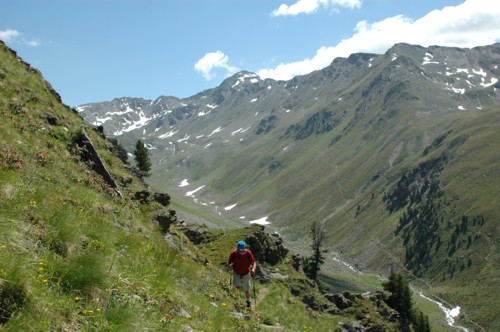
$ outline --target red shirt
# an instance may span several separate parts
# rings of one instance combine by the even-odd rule
[[[233,263],[233,271],[240,275],[245,275],[249,273],[251,265],[256,261],[251,251],[246,248],[242,253],[237,250],[233,250],[230,255],[228,262],[229,264]]]

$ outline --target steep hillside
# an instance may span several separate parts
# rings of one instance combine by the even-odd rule
[[[10,49],[0,42],[0,262],[0,331],[137,331],[141,330],[194,331],[255,331],[268,329],[289,331],[367,328],[395,331],[399,329],[398,315],[384,303],[380,282],[369,290],[374,292],[363,296],[350,293],[327,297],[298,270],[294,269],[280,242],[275,240],[280,256],[271,253],[272,261],[264,256],[273,244],[272,238],[256,226],[222,231],[196,231],[203,241],[194,241],[192,228],[176,218],[175,211],[168,209],[170,198],[169,194],[152,192],[131,170],[131,166],[123,161],[123,149],[117,142],[105,139],[101,132],[89,128],[75,111],[62,104],[59,96],[35,69],[25,63]],[[231,287],[229,275],[222,266],[237,240],[242,238],[251,243],[259,261],[259,278],[265,282],[253,286],[254,306],[252,311],[241,311],[242,296]],[[348,305],[338,309],[334,299],[344,300]],[[259,247],[267,249],[262,253]]]
[[[392,268],[402,271],[450,302],[460,304],[472,319],[486,328],[497,327],[500,323],[491,305],[499,300],[487,290],[495,284],[498,232],[497,208],[493,201],[499,197],[498,161],[492,147],[500,141],[495,129],[499,110],[500,44],[470,49],[419,46],[398,44],[382,55],[358,54],[334,60],[328,68],[287,81],[262,80],[255,74],[242,72],[230,77],[218,87],[183,100],[172,97],[161,97],[154,101],[118,99],[108,103],[89,104],[76,108],[89,123],[103,126],[106,133],[118,139],[130,153],[139,137],[149,145],[154,165],[153,174],[147,182],[157,190],[169,190],[187,208],[191,199],[202,209],[244,226],[250,221],[269,222],[269,228],[277,231],[290,241],[303,241],[304,231],[314,219],[326,224],[330,246],[362,270],[387,275]],[[461,287],[473,281],[485,285],[483,293]],[[133,103],[140,103],[140,109],[134,109]],[[191,206],[187,218],[195,208]]]

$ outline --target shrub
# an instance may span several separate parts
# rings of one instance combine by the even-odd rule
[[[23,285],[3,280],[0,280],[0,324],[4,324],[8,322],[14,312],[22,308],[27,301],[26,291]]]
[[[13,168],[17,169],[21,168],[24,164],[24,160],[17,151],[13,148],[9,148],[2,146],[1,145],[0,152],[0,167],[9,168]]]
[[[99,256],[94,254],[83,254],[68,261],[66,265],[56,270],[61,271],[60,280],[62,288],[67,291],[78,290],[84,293],[89,292],[94,287],[98,287],[104,284],[105,276],[105,268]]]

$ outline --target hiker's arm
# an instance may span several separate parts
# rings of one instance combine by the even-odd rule
[[[251,269],[251,273],[254,274],[256,270],[256,265],[257,267],[256,261],[254,261]]]

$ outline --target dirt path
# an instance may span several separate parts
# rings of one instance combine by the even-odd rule
[[[269,293],[270,292],[268,287],[265,287],[261,286],[260,288],[259,286],[256,292],[257,294],[257,305],[263,301]]]

